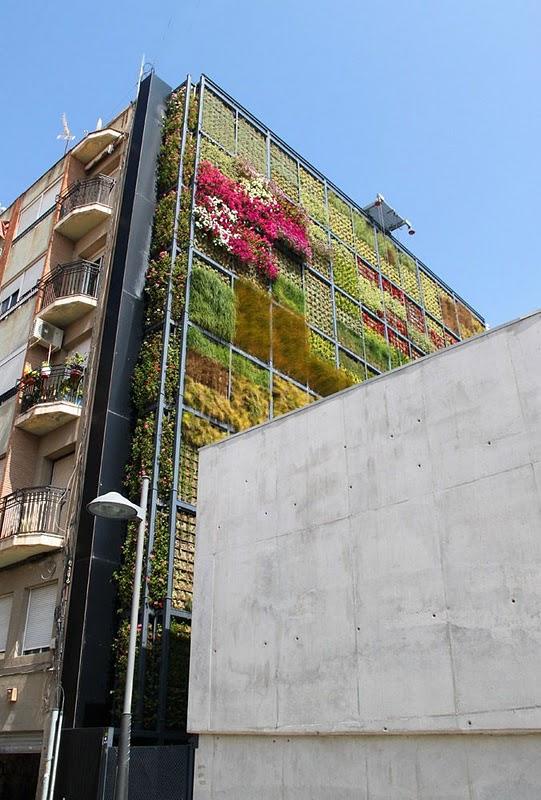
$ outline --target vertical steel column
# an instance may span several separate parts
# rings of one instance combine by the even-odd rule
[[[330,219],[328,197],[328,187],[327,180],[323,181],[324,189],[325,203],[327,218],[327,240],[331,256],[329,260],[330,264],[331,299],[332,303],[333,323],[333,328],[335,344],[335,365],[338,369],[340,365],[339,358],[338,337],[335,292],[334,267],[334,259],[332,256],[332,244],[330,229]]]
[[[170,631],[172,600],[177,511],[178,490],[182,433],[182,417],[184,405],[184,396],[187,350],[187,343],[191,282],[195,234],[194,215],[197,181],[197,172],[199,164],[203,105],[204,101],[205,77],[200,78],[198,119],[196,135],[196,146],[190,210],[190,227],[185,298],[182,322],[181,351],[178,391],[176,404],[175,431],[173,453],[173,477],[170,495],[167,593],[164,603],[158,703],[158,730],[160,739],[163,739],[166,718]]]
[[[389,346],[388,325],[387,321],[386,310],[384,299],[383,278],[381,264],[381,258],[379,252],[379,247],[377,233],[377,228],[375,231],[375,244],[378,263],[378,274],[381,296],[383,309],[384,327],[385,338],[388,348],[388,355],[387,362],[389,371],[391,368],[391,362]],[[386,235],[382,229],[383,236]],[[383,218],[382,220],[382,228],[383,226]]]
[[[148,530],[146,553],[144,589],[142,608],[142,623],[137,688],[136,722],[140,725],[143,719],[145,674],[146,668],[146,651],[148,643],[148,624],[149,620],[148,597],[148,585],[152,564],[150,556],[154,544],[158,497],[159,459],[165,409],[165,392],[167,363],[171,333],[174,266],[177,254],[178,221],[183,183],[183,167],[188,119],[189,101],[191,90],[191,77],[188,73],[186,80],[183,116],[183,125],[179,153],[179,166],[177,180],[174,225],[168,288],[163,323],[159,389],[154,440],[154,455],[152,469],[152,480],[150,490],[150,500]]]

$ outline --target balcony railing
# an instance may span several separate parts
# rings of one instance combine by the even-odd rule
[[[40,310],[46,308],[59,299],[80,295],[96,298],[100,271],[100,267],[92,262],[83,260],[60,265],[41,283],[41,294],[39,306]]]
[[[0,540],[21,534],[47,534],[60,535],[60,529],[59,525],[62,508],[66,498],[66,490],[47,486],[22,489],[18,490],[0,499]]]
[[[59,402],[71,403],[81,405],[84,380],[84,368],[76,369],[63,365],[52,367],[50,376],[40,375],[31,380],[25,379],[21,382],[21,404],[20,413],[23,414],[33,407],[39,404]]]
[[[61,205],[59,221],[60,221],[73,211],[79,208],[96,204],[107,206],[111,206],[110,196],[115,183],[114,179],[104,175],[99,175],[92,178],[78,181],[71,186],[64,195],[59,197]]]

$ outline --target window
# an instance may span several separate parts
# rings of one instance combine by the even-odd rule
[[[33,201],[22,210],[19,216],[17,231],[16,235],[20,235],[31,225],[51,208],[56,204],[56,197],[59,193],[62,179],[60,178],[43,192]]]
[[[4,314],[14,306],[17,302],[19,295],[19,289],[17,288],[13,293],[9,295],[4,299],[0,301],[0,315]]]
[[[13,389],[16,385],[23,372],[27,347],[27,342],[26,342],[7,355],[4,359],[0,359],[0,396]]]
[[[12,595],[6,595],[0,598],[0,655],[4,654],[6,649],[12,603]]]
[[[57,582],[43,586],[32,588],[29,593],[27,616],[24,635],[23,654],[28,654],[44,652],[50,649],[53,627],[57,593]]]
[[[43,272],[45,261],[45,254],[43,256],[27,268],[16,278],[4,286],[0,291],[0,315],[5,313],[17,304],[17,302],[36,286]]]

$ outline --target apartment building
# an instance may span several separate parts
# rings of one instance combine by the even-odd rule
[[[41,751],[47,744],[52,709],[59,707],[58,673],[62,650],[62,638],[80,499],[80,487],[93,394],[94,355],[99,344],[105,297],[133,108],[129,107],[106,126],[89,133],[1,214],[0,301],[0,777],[1,796],[34,796]]]
[[[199,448],[477,334],[484,329],[484,319],[420,261],[393,232],[410,225],[379,195],[361,207],[208,78],[187,79],[175,90],[152,73],[142,81],[135,103],[104,129],[90,133],[1,215],[4,246],[0,263],[0,467],[1,473],[0,556],[0,765],[43,793],[50,764],[58,763],[55,797],[102,798],[114,774],[116,702],[121,695],[133,562],[133,530],[113,521],[90,517],[85,505],[103,490],[118,489],[136,499],[142,469],[151,476],[134,713],[134,776],[170,775],[169,786],[189,785],[192,756],[187,745],[186,713]],[[60,749],[48,750],[48,731],[63,728]]]

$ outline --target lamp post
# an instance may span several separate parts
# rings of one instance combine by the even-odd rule
[[[114,796],[115,800],[128,800],[129,770],[131,735],[131,712],[133,688],[140,592],[144,545],[149,479],[147,475],[142,475],[141,482],[140,504],[138,506],[116,492],[110,492],[94,499],[87,506],[89,512],[96,516],[110,519],[139,521],[136,550],[135,570],[132,597],[126,677],[118,749],[117,766]]]

